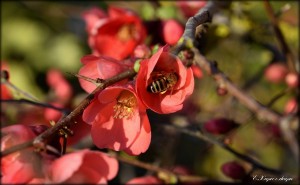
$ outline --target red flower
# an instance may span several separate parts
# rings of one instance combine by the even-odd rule
[[[170,45],[175,45],[178,41],[182,35],[184,30],[182,25],[177,22],[176,20],[172,19],[171,19],[163,22],[163,37],[165,42]]]
[[[87,23],[87,27],[89,30],[89,44],[92,49],[94,54],[99,55],[106,55],[112,57],[116,59],[123,59],[129,56],[137,45],[142,43],[146,37],[146,33],[141,21],[133,12],[124,9],[113,7],[109,7],[108,16],[103,16],[101,12],[94,9],[90,10],[90,13],[85,13],[84,18]],[[99,17],[98,21],[94,20]]]
[[[14,184],[27,183],[35,178],[38,178],[42,176],[41,171],[37,167],[41,166],[41,161],[38,155],[30,149],[23,149],[25,150],[20,150],[9,155],[1,158],[1,182],[4,183]],[[22,125],[15,125],[2,128],[1,131],[3,137],[1,139],[1,151],[2,151],[13,146],[30,140],[34,138],[35,134],[31,130],[30,128]]]
[[[92,31],[95,26],[98,26],[95,24],[98,24],[102,21],[100,20],[105,20],[107,17],[106,13],[102,10],[96,7],[93,7],[87,11],[83,12],[82,16],[84,19],[86,23],[86,29],[89,34],[91,34]]]
[[[79,74],[80,75],[90,78],[95,79],[99,78],[100,79],[106,79],[112,77],[117,74],[123,71],[127,68],[126,64],[122,63],[119,61],[109,57],[101,56],[100,57],[93,55],[88,55],[81,58],[81,62],[85,65],[80,69]],[[91,93],[96,87],[94,84],[83,79],[79,78],[79,81],[81,86],[86,92]],[[120,82],[118,83],[123,83],[124,81]]]
[[[49,177],[51,183],[69,183],[71,184],[76,183],[80,184],[87,183],[92,184],[107,183],[107,180],[110,180],[116,176],[118,169],[118,163],[115,159],[108,156],[101,152],[91,151],[87,150],[83,150],[69,154],[67,154],[54,161],[48,169]]]
[[[84,111],[83,116],[83,120],[88,123],[92,124],[91,134],[95,145],[101,148],[110,148],[118,151],[122,150],[131,155],[137,155],[147,150],[151,140],[151,129],[144,105],[139,101],[132,85],[128,84],[125,86],[111,86],[99,93],[99,94]]]
[[[163,184],[163,181],[154,176],[143,176],[145,177],[140,177],[134,178],[127,182],[126,184]]]
[[[91,183],[105,183],[116,176],[118,169],[118,162],[113,158],[111,158],[100,152],[95,152],[84,150],[65,155],[57,159],[49,153],[40,153],[33,151],[33,148],[27,148],[13,153],[1,158],[1,182],[11,184],[27,184],[36,183],[40,184],[45,183],[84,183],[82,184]],[[42,125],[38,126],[28,127],[21,125],[14,125],[0,129],[3,136],[1,142],[1,151],[2,151],[13,146],[30,140],[48,128]],[[54,144],[51,142],[47,144]]]
[[[156,112],[166,114],[175,112],[182,109],[184,100],[190,95],[192,94],[194,87],[194,81],[192,69],[188,68],[188,69],[183,65],[179,58],[166,51],[166,47],[163,47],[155,54],[149,59],[142,61],[140,67],[139,71],[137,75],[136,84],[136,90],[139,97],[147,107]],[[164,87],[168,87],[165,92]]]
[[[286,64],[278,62],[274,63],[273,63],[268,66],[267,67],[264,72],[264,75],[266,79],[270,82],[275,83],[279,83],[285,80],[285,78],[288,73],[288,69],[286,65]]]

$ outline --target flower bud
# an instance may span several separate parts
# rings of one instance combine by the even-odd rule
[[[37,137],[39,135],[48,129],[49,127],[46,125],[31,125],[29,126],[30,128]]]
[[[289,99],[285,105],[284,110],[285,113],[287,114],[291,113],[296,112],[298,107],[297,100],[294,98],[290,99]]]
[[[171,19],[172,20],[167,20],[163,22],[163,37],[165,42],[170,45],[175,45],[178,41],[182,35],[183,33],[183,27],[180,23],[175,20]]]
[[[245,177],[246,175],[246,171],[243,166],[242,166],[238,163],[235,161],[230,161],[232,162],[228,162],[222,165],[221,168],[222,172],[227,176],[233,179],[241,179]]]
[[[299,75],[296,73],[288,73],[285,78],[285,81],[288,86],[292,88],[300,87],[299,86]]]
[[[204,127],[207,132],[214,134],[225,134],[227,133],[236,127],[238,125],[232,120],[231,120],[224,118],[219,118],[208,121],[204,125]]]
[[[279,83],[283,81],[284,81],[286,74],[287,76],[288,71],[287,66],[284,64],[277,62],[272,64],[267,67],[264,73],[266,79],[271,82],[275,83]]]
[[[226,88],[221,86],[218,86],[217,89],[217,93],[219,96],[223,96],[227,94],[228,92]]]
[[[138,45],[134,50],[134,53],[133,54],[135,58],[149,58],[151,56],[151,52],[150,48],[146,45],[144,44],[140,44],[142,45]]]

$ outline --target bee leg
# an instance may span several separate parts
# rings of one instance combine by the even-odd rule
[[[167,90],[163,91],[159,93],[162,94],[166,93]]]

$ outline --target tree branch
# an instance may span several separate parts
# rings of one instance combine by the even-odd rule
[[[281,175],[286,175],[291,176],[283,172],[279,170],[270,168],[264,165],[250,157],[246,155],[240,153],[235,150],[228,145],[223,142],[208,136],[202,133],[201,131],[197,130],[197,131],[184,128],[173,125],[164,125],[165,127],[169,127],[177,130],[188,135],[198,138],[207,142],[215,145],[218,146],[231,153],[240,159],[249,163],[252,164],[253,167],[270,173],[276,175],[280,176]]]
[[[257,118],[263,121],[267,121],[273,124],[279,124],[281,128],[286,128],[281,130],[283,131],[283,136],[285,140],[288,144],[296,159],[298,162],[299,154],[299,146],[294,134],[289,127],[290,123],[286,123],[286,119],[277,113],[269,109],[258,102],[244,92],[233,84],[226,76],[223,72],[218,69],[216,63],[210,62],[203,56],[200,53],[196,48],[191,49],[195,54],[194,58],[197,65],[206,71],[214,78],[216,82],[220,84],[224,84],[229,93],[237,99],[250,110],[255,113]]]
[[[2,100],[1,98],[0,102],[13,103],[25,103],[34,105],[42,107],[49,108],[56,110],[63,113],[64,114],[70,113],[69,112],[69,111],[63,108],[61,108],[54,106],[50,104],[37,102],[26,99],[6,99]]]
[[[281,31],[278,24],[278,20],[269,1],[267,0],[265,0],[264,3],[267,14],[268,15],[275,33],[277,39],[278,39],[281,49],[283,53],[286,57],[289,70],[293,72],[297,72],[296,71],[295,63],[296,64],[295,58],[289,47],[286,42],[282,32]]]
[[[44,142],[48,140],[57,132],[61,129],[65,127],[69,127],[76,122],[72,119],[83,113],[84,109],[88,106],[93,99],[95,95],[96,94],[104,89],[109,86],[115,83],[124,79],[133,77],[136,73],[133,69],[129,69],[129,70],[123,72],[117,75],[105,80],[90,94],[68,115],[64,117],[53,126],[35,138],[34,140],[14,146],[5,150],[5,151],[1,152],[1,156],[5,156],[16,151],[32,146],[38,147],[42,147],[44,146]]]

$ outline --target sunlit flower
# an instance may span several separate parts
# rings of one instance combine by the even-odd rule
[[[48,150],[44,152],[35,150],[32,148],[27,148],[15,152],[1,158],[1,182],[5,184],[37,184],[79,183],[87,184],[88,183],[105,183],[116,176],[118,169],[118,163],[116,159],[109,157],[103,153],[86,150],[84,150],[64,155],[64,156],[57,158],[57,152],[55,156]],[[30,127],[22,125],[15,125],[7,127],[1,129],[1,152],[15,145],[23,143],[32,139],[37,135],[45,131],[47,127],[43,125],[33,126]],[[55,139],[48,142],[48,147],[57,148],[53,144],[60,143]]]
[[[102,15],[101,10],[92,9],[88,12],[84,13],[84,18],[87,23],[87,25],[89,36],[89,46],[93,49],[93,54],[98,55],[104,55],[112,57],[116,59],[123,59],[129,56],[133,51],[135,47],[143,42],[146,36],[145,29],[139,17],[132,12],[131,11],[115,7],[109,7],[107,16]],[[100,18],[96,21],[97,17]]]
[[[80,151],[71,153],[63,156],[55,160],[48,169],[49,180],[48,181],[56,184],[60,183],[79,184],[100,184],[107,183],[107,180],[111,180],[116,176],[118,169],[118,163],[116,159],[109,157],[105,154],[101,152],[85,150]]]
[[[127,84],[126,86],[111,86],[99,93],[84,111],[83,116],[84,121],[92,125],[91,134],[95,145],[101,148],[109,148],[118,151],[124,151],[131,155],[137,155],[146,151],[149,146],[151,138],[151,130],[145,107],[138,99],[131,84]]]
[[[5,184],[21,184],[27,183],[31,181],[35,178],[39,178],[43,176],[40,166],[43,164],[38,154],[33,151],[34,150],[27,148],[29,149],[20,150],[1,158],[1,182]],[[1,151],[2,151],[16,145],[30,140],[34,138],[35,134],[31,130],[29,127],[22,125],[15,125],[2,128],[1,131],[2,138],[1,139]]]
[[[80,69],[79,74],[80,75],[93,79],[98,79],[96,78],[102,79],[106,79],[114,76],[128,68],[127,67],[126,64],[122,63],[119,61],[112,58],[103,56],[88,55],[81,58],[81,62],[85,65]],[[81,86],[86,92],[90,93],[96,88],[95,84],[92,83],[83,79],[79,78],[79,81]],[[122,81],[115,84],[118,84],[122,83],[127,80],[125,80]]]
[[[192,94],[194,87],[194,79],[192,69],[185,67],[182,63],[179,58],[172,54],[167,51],[167,47],[163,47],[155,54],[151,58],[142,61],[140,67],[136,80],[136,87],[137,93],[139,97],[147,107],[156,112],[166,114],[175,112],[182,109],[184,100],[190,95]]]

